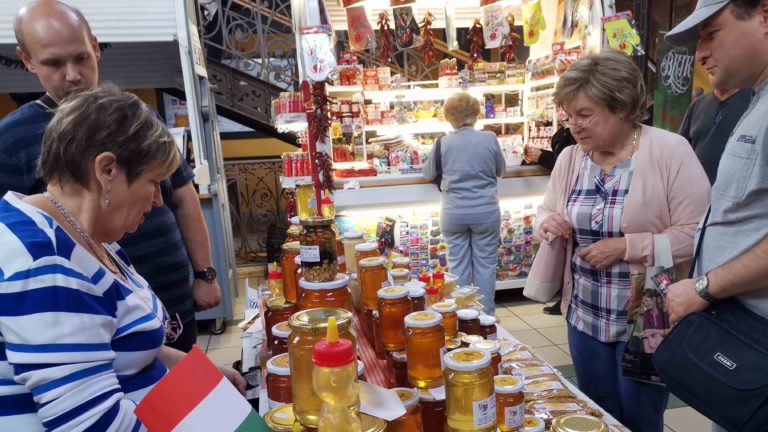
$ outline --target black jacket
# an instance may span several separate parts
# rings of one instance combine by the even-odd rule
[[[561,127],[552,137],[551,146],[552,151],[546,150],[542,150],[541,154],[538,161],[539,165],[551,171],[554,167],[556,161],[559,156],[566,147],[576,144],[576,140],[572,135],[569,128],[565,127]]]

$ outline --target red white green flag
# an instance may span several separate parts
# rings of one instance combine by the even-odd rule
[[[145,397],[135,410],[136,415],[150,432],[204,432],[212,431],[231,432],[270,432],[269,428],[240,393],[198,347],[194,346],[192,350],[168,372]]]

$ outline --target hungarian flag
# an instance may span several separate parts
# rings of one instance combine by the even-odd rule
[[[136,408],[135,413],[149,432],[160,432],[171,431],[178,432],[219,431],[223,432],[236,431],[271,432],[263,420],[252,408],[248,402],[201,350],[196,346],[161,379]]]

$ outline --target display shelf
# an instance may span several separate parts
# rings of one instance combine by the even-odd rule
[[[524,288],[527,279],[523,278],[519,278],[517,279],[511,279],[500,281],[496,280],[496,291],[506,290],[511,289],[517,289]]]
[[[555,77],[551,77],[540,80],[527,82],[525,86],[529,89],[533,88],[538,87],[548,86],[556,84],[559,80],[559,77],[553,76]]]
[[[385,125],[366,125],[366,131],[375,131],[379,136],[400,135],[405,133],[416,134],[439,133],[445,133],[449,132],[454,128],[447,122],[441,122],[434,119],[428,120],[421,120],[414,123]]]
[[[506,118],[484,119],[479,119],[476,125],[480,127],[487,125],[508,124],[519,124],[527,122],[525,117],[504,117]]]
[[[284,114],[279,114],[275,117],[274,126],[281,132],[299,132],[307,130],[308,126],[306,113],[282,113]]]
[[[312,181],[312,176],[299,176],[297,177],[281,177],[281,183],[283,188],[295,188],[296,182],[307,181]]]
[[[362,92],[362,85],[354,85],[350,86],[346,85],[344,86],[327,86],[326,91],[331,95],[348,95],[350,96]]]

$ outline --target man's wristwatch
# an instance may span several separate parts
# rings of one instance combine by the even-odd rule
[[[204,280],[209,283],[215,281],[217,274],[216,269],[212,267],[208,267],[198,271],[193,272],[194,279]]]
[[[703,275],[695,279],[695,283],[694,288],[696,292],[701,298],[710,303],[713,304],[718,302],[718,299],[714,297],[709,293],[708,289],[709,281],[707,275]]]

